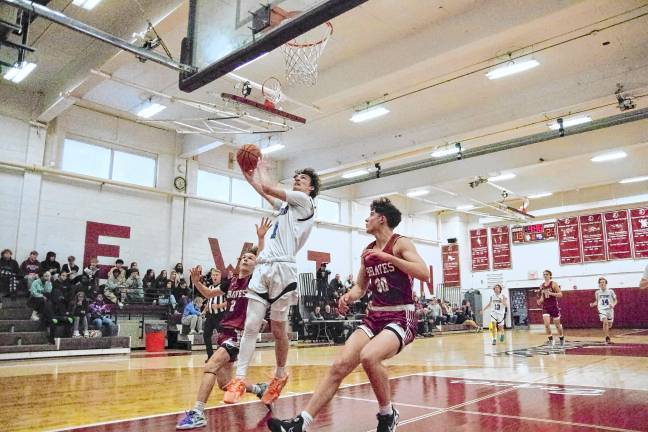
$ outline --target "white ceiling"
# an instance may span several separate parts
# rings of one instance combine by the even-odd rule
[[[618,82],[633,96],[648,95],[648,16],[631,19],[648,12],[647,0],[502,0],[498,1],[460,0],[372,0],[332,21],[335,31],[321,59],[319,82],[315,87],[283,88],[289,98],[320,108],[320,112],[285,100],[281,107],[307,118],[307,124],[275,137],[287,146],[272,156],[283,162],[284,174],[303,166],[312,166],[336,179],[346,169],[382,163],[383,168],[428,157],[432,148],[445,142],[463,141],[465,149],[545,131],[548,119],[582,111],[596,119],[618,114],[613,93]],[[544,143],[346,187],[340,193],[357,198],[433,186],[458,194],[458,197],[436,190],[423,198],[450,207],[475,201],[498,202],[501,192],[485,184],[472,190],[467,183],[477,176],[513,170],[519,177],[501,184],[520,196],[545,191],[557,192],[614,183],[627,176],[648,175],[648,121],[643,121]],[[220,104],[219,92],[238,92],[233,79],[223,78],[189,95],[178,90],[178,73],[149,62],[143,63],[116,49],[38,18],[31,31],[32,42],[38,50],[38,69],[21,87],[45,94],[44,106],[62,91],[79,98],[78,104],[132,119],[134,109],[151,94],[89,74],[90,69],[96,68],[131,82],[173,96]],[[132,1],[102,2],[93,12],[70,6],[70,1],[54,0],[48,6],[123,38],[146,27],[144,17]],[[180,0],[142,0],[146,12],[177,59],[187,24],[188,2]],[[532,55],[541,65],[530,71],[495,81],[485,78],[487,68],[506,59],[507,53]],[[283,78],[283,57],[278,50],[236,72],[258,83],[271,76]],[[367,102],[385,100],[390,115],[358,125],[348,121],[355,108]],[[595,166],[589,160],[592,153],[622,146],[632,156],[621,161]],[[178,119],[205,117],[205,113],[181,104],[164,102],[170,106],[157,118]],[[258,140],[258,136],[229,136],[233,145]],[[433,208],[427,201],[415,200],[413,205],[422,211]],[[647,98],[636,98],[638,108],[648,107]]]

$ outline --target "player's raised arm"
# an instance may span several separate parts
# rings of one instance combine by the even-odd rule
[[[244,177],[248,182],[255,190],[258,193],[275,209],[278,209],[281,204],[277,199],[277,198],[282,201],[285,201],[285,192],[282,188],[270,186],[264,182],[257,180],[253,177],[253,170],[248,172],[243,172]],[[283,196],[277,196],[281,193],[279,191],[283,192]],[[274,191],[273,195],[267,191]]]
[[[202,270],[201,266],[198,266],[191,269],[191,280],[193,284],[198,290],[205,298],[213,298],[213,297],[225,295],[225,293],[218,288],[211,289],[207,288],[201,280]]]
[[[270,218],[266,217],[262,217],[261,221],[259,225],[255,224],[258,239],[257,256],[258,256],[260,252],[264,249],[265,243],[265,235],[269,229],[272,225]]]

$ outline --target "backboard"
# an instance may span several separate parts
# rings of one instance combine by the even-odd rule
[[[258,58],[300,35],[363,3],[368,0],[260,0],[190,0],[188,33],[182,44],[181,62],[198,67],[198,72],[191,74],[184,73],[180,75],[179,86],[181,90],[191,92],[236,69]]]

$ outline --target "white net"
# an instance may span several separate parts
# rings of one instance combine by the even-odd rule
[[[286,81],[289,85],[302,84],[310,86],[314,86],[317,82],[318,74],[318,61],[333,31],[332,25],[328,21],[325,25],[325,32],[322,38],[313,42],[298,41],[297,39],[283,45],[282,49],[284,53],[286,73]]]

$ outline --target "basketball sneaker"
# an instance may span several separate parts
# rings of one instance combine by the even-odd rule
[[[267,405],[271,405],[280,395],[282,390],[286,384],[288,380],[288,374],[284,378],[280,378],[274,377],[270,382],[267,390],[261,399],[263,403]]]
[[[392,415],[383,415],[377,414],[378,425],[376,431],[377,432],[392,432],[396,431],[396,427],[398,423],[399,419],[399,413],[394,407]]]
[[[263,395],[264,395],[268,388],[268,384],[266,383],[259,383],[255,384],[259,387],[259,392],[256,392],[255,395],[260,399],[262,399]]]
[[[246,386],[245,381],[241,379],[235,378],[230,381],[226,387],[223,400],[227,404],[233,404],[239,401],[241,397],[245,394],[246,390]]]
[[[493,338],[492,343],[492,345],[496,345],[497,341],[495,338]]]
[[[291,419],[283,420],[271,418],[267,421],[267,425],[271,432],[304,432],[304,420],[300,414],[296,417]]]
[[[564,336],[563,336],[559,338],[560,344],[561,347],[565,345],[565,341]]]
[[[611,338],[608,336],[606,336],[605,341],[606,344],[612,344]]]
[[[503,333],[501,333],[499,337],[500,342],[504,342],[505,338],[505,334]]]
[[[183,430],[198,428],[207,426],[207,422],[204,414],[194,410],[192,410],[185,413],[185,417],[177,424],[176,429]]]

